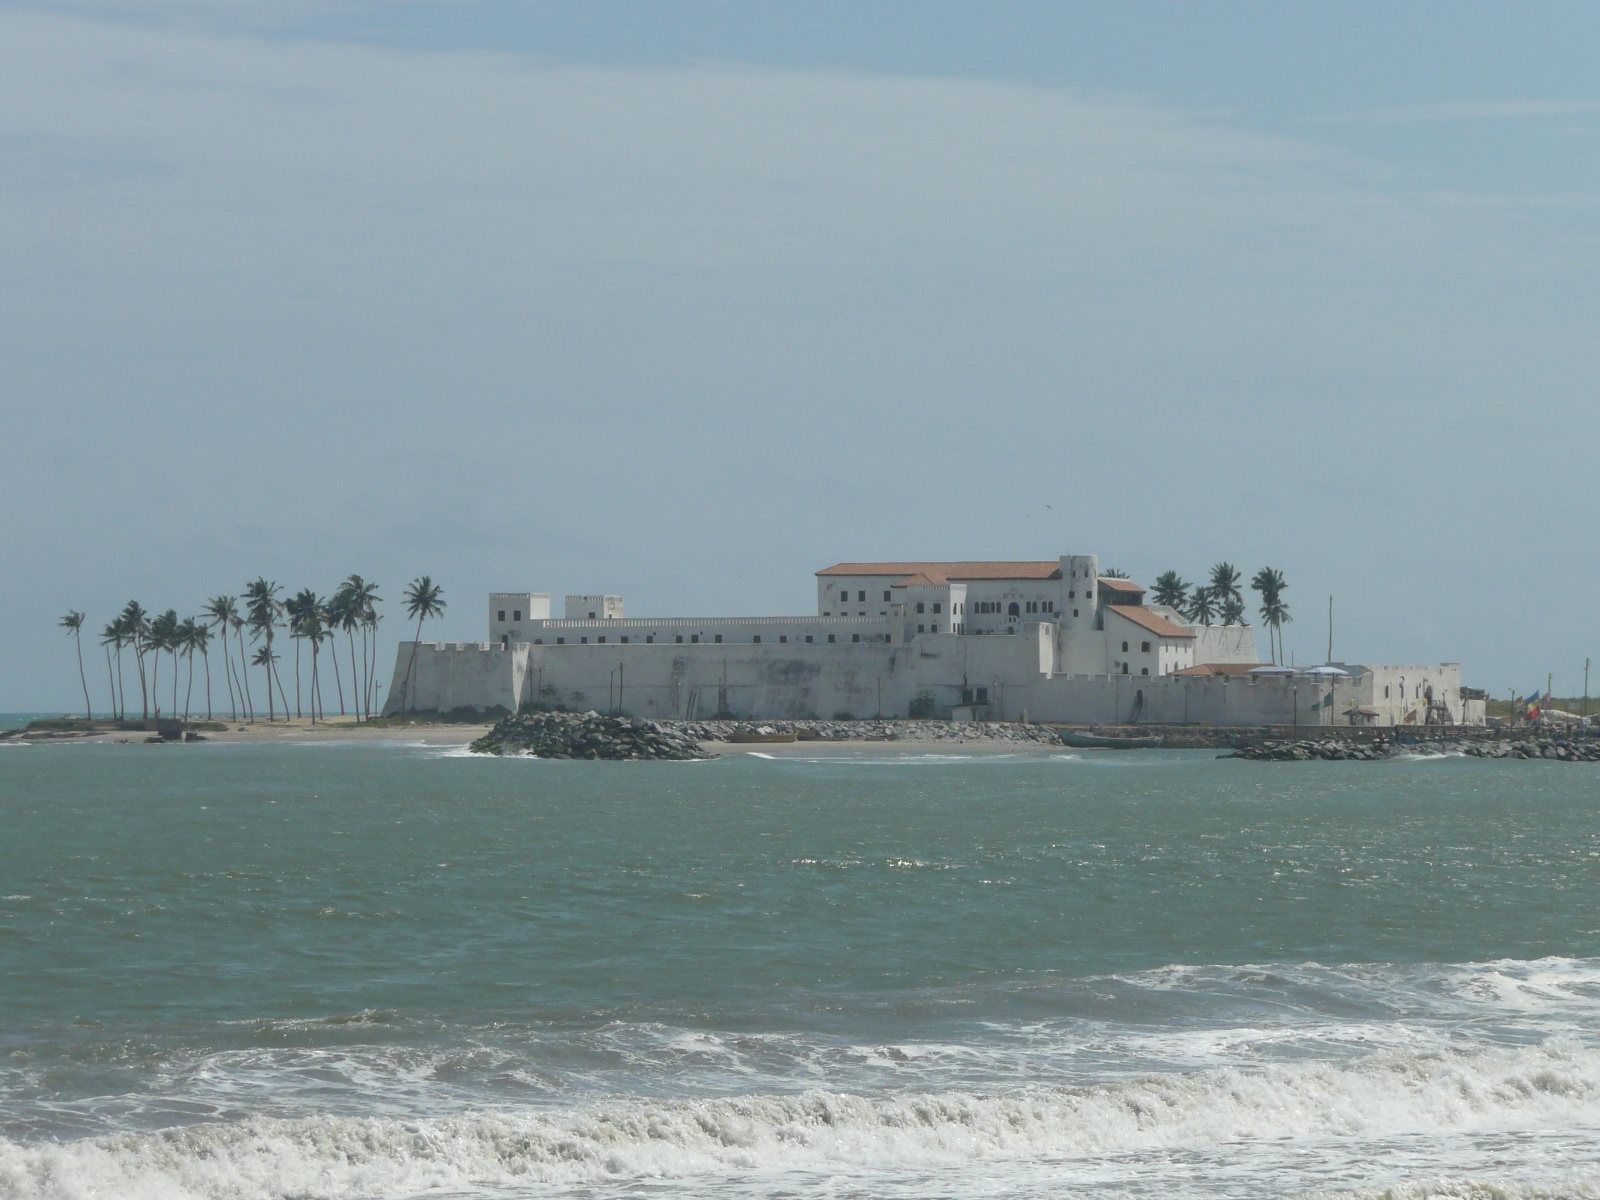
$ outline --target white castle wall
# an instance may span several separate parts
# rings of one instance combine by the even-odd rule
[[[919,637],[904,645],[876,642],[800,645],[733,643],[532,646],[465,643],[421,644],[406,707],[420,711],[542,703],[655,718],[708,718],[719,712],[754,718],[830,718],[841,712],[862,718],[904,716],[919,697],[932,701],[936,713],[962,702],[962,688],[988,689],[988,719],[1086,723],[1145,722],[1241,725],[1325,723],[1327,716],[1311,707],[1326,688],[1305,677],[1135,676],[1056,673],[1054,625],[1035,622],[1016,636],[972,637],[945,634]],[[411,643],[402,643],[385,712],[399,711]]]

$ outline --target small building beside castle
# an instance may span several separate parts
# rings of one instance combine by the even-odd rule
[[[559,706],[662,719],[804,719],[919,716],[1062,722],[1264,725],[1463,723],[1475,718],[1460,695],[1459,666],[1323,668],[1319,675],[1261,664],[1251,625],[1198,625],[1173,608],[1146,603],[1146,590],[1128,579],[1101,575],[1096,555],[1064,555],[1052,561],[842,562],[816,572],[817,612],[808,616],[705,618],[626,617],[622,595],[567,594],[562,618],[552,618],[549,593],[490,593],[486,643],[401,643],[384,712]]]

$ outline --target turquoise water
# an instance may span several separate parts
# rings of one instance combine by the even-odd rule
[[[1246,764],[1199,753],[735,757],[708,763],[599,764],[487,759],[415,745],[214,746],[0,746],[0,1196],[1274,1196],[1321,1192],[1600,1195],[1600,772],[1565,764],[1416,760],[1379,764]]]

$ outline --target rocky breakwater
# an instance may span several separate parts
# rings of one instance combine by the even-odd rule
[[[508,716],[498,721],[487,735],[470,744],[474,753],[524,755],[553,759],[610,760],[692,760],[716,757],[700,748],[700,739],[688,730],[648,720],[624,717],[603,717],[593,711],[582,714],[537,712]]]
[[[1304,739],[1292,741],[1269,741],[1241,747],[1223,758],[1237,758],[1255,761],[1378,761],[1400,757],[1459,755],[1483,759],[1544,759],[1569,762],[1600,762],[1600,739],[1563,736],[1541,736],[1530,734],[1511,738],[1442,738],[1413,741],[1390,739],[1359,741],[1335,739]]]

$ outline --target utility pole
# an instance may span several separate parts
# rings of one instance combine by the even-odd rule
[[[1586,656],[1584,671],[1584,691],[1580,716],[1587,718],[1587,713],[1588,687],[1590,663],[1590,659]]]
[[[1331,594],[1329,598],[1328,623],[1328,641],[1327,664],[1332,665],[1333,631],[1333,597]]]

